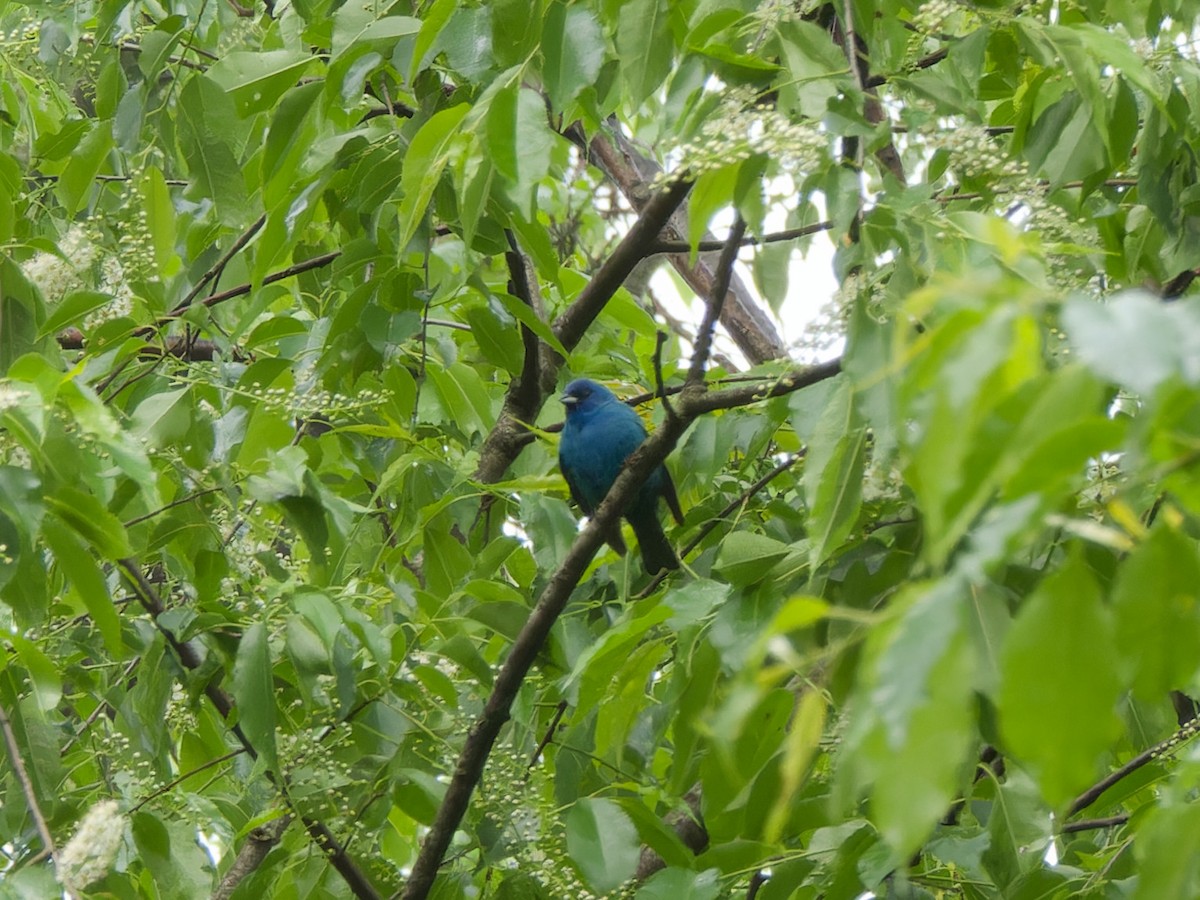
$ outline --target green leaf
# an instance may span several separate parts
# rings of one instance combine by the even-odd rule
[[[1200,807],[1193,802],[1177,804],[1155,810],[1139,830],[1134,846],[1140,865],[1137,886],[1133,896],[1135,900],[1157,900],[1157,898],[1197,896],[1200,892]]]
[[[331,61],[337,60],[343,55],[363,45],[389,50],[401,39],[419,33],[422,25],[421,20],[410,16],[386,16],[376,19],[372,8],[347,3],[338,9],[334,24]]]
[[[1189,688],[1200,665],[1200,560],[1195,541],[1164,525],[1158,525],[1122,564],[1113,593],[1117,644],[1122,652],[1120,658],[1133,666],[1133,687],[1136,693],[1149,702],[1166,695],[1169,690]]]
[[[543,0],[493,0],[490,4],[493,10],[492,21],[493,38],[492,45],[500,66],[522,65],[534,50],[539,34],[539,27],[543,14]]]
[[[175,251],[176,229],[175,212],[169,188],[163,173],[157,166],[150,165],[145,168],[139,185],[146,216],[146,227],[152,244],[154,264],[161,277],[168,277],[175,274],[179,261]]]
[[[71,530],[63,526],[56,518],[52,517],[43,523],[42,535],[56,560],[98,628],[109,651],[117,659],[125,656],[124,644],[121,633],[121,622],[111,597],[104,577],[92,556]]]
[[[1078,96],[1069,94],[1063,97],[1041,115],[1030,128],[1025,147],[1025,154],[1032,169],[1040,172],[1055,186],[1074,180],[1081,180],[1106,169],[1107,159],[1104,140],[1087,105],[1080,102]]]
[[[595,83],[604,60],[604,39],[600,24],[590,10],[583,6],[571,5],[557,0],[550,4],[544,20],[541,43],[543,57],[542,76],[553,109],[560,112],[586,87]]]
[[[714,900],[721,894],[721,884],[718,877],[720,873],[717,869],[707,869],[701,872],[671,867],[657,872],[640,888],[635,896],[635,900]]]
[[[458,9],[458,0],[436,0],[424,13],[414,46],[411,63],[408,73],[408,79],[410,83],[415,81],[419,72],[427,64],[431,49],[445,27]]]
[[[734,585],[743,586],[755,583],[766,577],[773,566],[787,555],[790,549],[787,545],[765,535],[748,531],[735,531],[723,540],[714,569]]]
[[[13,648],[16,658],[26,670],[37,706],[43,712],[53,711],[62,698],[62,678],[54,661],[34,643],[19,634],[11,633],[4,638]]]
[[[1102,602],[1097,584],[1078,554],[1073,554],[1065,567],[1047,577],[1025,603],[1006,636],[1001,656],[1002,680],[998,700],[1002,733],[1011,752],[1034,771],[1045,797],[1053,806],[1060,806],[1096,779],[1101,755],[1121,729],[1114,710],[1122,688],[1115,662],[1118,658],[1111,613]]]
[[[670,71],[674,55],[674,43],[668,24],[668,5],[660,0],[630,0],[621,5],[616,34],[617,51],[622,63],[621,74],[625,85],[627,102],[634,107],[639,106],[659,87]]]
[[[485,359],[515,376],[520,373],[524,357],[522,341],[517,328],[512,321],[502,322],[489,305],[473,306],[467,313],[467,319],[476,342]]]
[[[8,372],[15,361],[33,348],[37,342],[38,324],[44,317],[44,308],[41,298],[31,287],[21,270],[11,258],[0,258],[0,324],[0,372]]]
[[[226,91],[233,100],[239,115],[243,117],[273,108],[280,97],[296,84],[313,62],[313,56],[305,51],[281,49],[280,50],[236,51],[225,54],[217,63],[207,70],[206,75]]]
[[[215,203],[223,221],[235,227],[243,225],[247,215],[247,193],[242,169],[230,143],[231,134],[220,125],[236,121],[237,113],[234,102],[214,81],[202,76],[189,79],[180,92],[180,143],[197,190]]]
[[[38,339],[60,332],[68,326],[80,326],[87,314],[112,302],[112,295],[94,290],[78,290],[70,293],[52,305],[50,313],[38,331]]]
[[[988,845],[981,857],[982,864],[997,886],[1005,890],[1030,869],[1043,866],[1045,850],[1053,839],[1050,813],[1031,778],[1023,771],[1010,769],[1001,784],[993,775],[990,785],[991,804],[987,819]]]
[[[139,404],[133,414],[129,429],[149,446],[160,447],[169,445],[186,435],[191,425],[192,411],[190,400],[190,389],[186,387],[152,394]]]
[[[907,857],[930,834],[958,789],[960,769],[973,748],[973,677],[975,662],[964,620],[965,585],[955,578],[910,586],[889,605],[899,615],[887,626],[873,630],[868,637],[863,677],[855,696],[857,715],[852,719],[837,784],[847,800],[869,789],[872,819],[889,845],[893,861]]]
[[[481,78],[494,67],[492,24],[493,10],[489,5],[472,8],[458,8],[436,41],[435,52],[444,51],[451,68],[465,79],[472,81]]]
[[[458,134],[458,127],[471,107],[467,104],[460,104],[451,108],[440,111],[423,124],[413,139],[405,156],[401,184],[404,193],[399,210],[400,229],[397,242],[398,248],[406,247],[426,213],[435,188],[449,159],[450,146]]]
[[[274,110],[262,155],[262,183],[273,186],[266,199],[266,206],[273,207],[288,195],[282,186],[285,182],[290,189],[298,177],[297,172],[304,157],[310,151],[316,130],[313,124],[313,112],[322,89],[321,84],[315,82],[291,88],[282,98]]]
[[[539,94],[520,85],[516,80],[491,96],[487,111],[485,142],[496,170],[512,183],[519,214],[532,221],[535,202],[534,189],[548,170],[554,137],[549,128],[544,101]]]
[[[1086,365],[1099,376],[1141,394],[1150,395],[1163,382],[1176,376],[1193,385],[1200,384],[1200,307],[1194,300],[1167,305],[1141,292],[1125,292],[1103,303],[1081,297],[1069,300],[1063,311],[1063,320],[1072,346]]]
[[[582,711],[590,711],[603,700],[613,678],[650,631],[670,617],[670,610],[662,606],[655,606],[637,615],[632,615],[606,630],[601,638],[590,645],[579,655],[567,684],[567,693],[574,696],[576,707]]]
[[[238,645],[232,680],[232,690],[237,706],[238,723],[261,760],[274,772],[278,772],[278,760],[276,754],[276,714],[273,676],[267,628],[262,622],[253,624],[244,632]]]
[[[532,331],[541,340],[547,343],[549,347],[565,358],[569,357],[569,352],[561,342],[547,323],[538,318],[537,313],[519,299],[508,294],[499,294],[495,296],[507,312]]]
[[[472,557],[465,547],[454,537],[448,526],[447,517],[440,517],[431,521],[424,531],[425,569],[429,588],[442,595],[448,594],[462,583],[470,571]]]
[[[615,802],[602,798],[582,798],[573,805],[566,818],[567,849],[572,861],[593,890],[602,893],[616,888],[634,875],[640,855],[640,846],[634,826],[623,810]]]
[[[552,896],[535,877],[527,873],[520,872],[510,874],[498,885],[494,896],[495,900],[552,900]]]
[[[113,561],[130,557],[133,552],[124,526],[120,520],[105,508],[95,496],[73,487],[63,485],[45,498],[46,504],[60,519],[71,527],[105,559]]]
[[[801,786],[817,754],[824,729],[827,707],[826,701],[819,691],[808,690],[801,697],[794,717],[789,725],[781,763],[781,790],[771,809],[764,830],[764,837],[768,842],[775,843],[780,839],[789,819]]]
[[[867,434],[854,409],[853,390],[848,380],[842,379],[838,390],[831,396],[811,439],[808,443],[804,466],[804,484],[810,516],[809,531],[812,538],[810,561],[814,568],[819,566],[840,546],[856,523],[861,508],[863,473],[866,455]]]
[[[96,177],[104,167],[109,153],[113,147],[112,129],[97,126],[86,135],[71,155],[68,164],[58,178],[56,192],[67,213],[73,215],[89,204],[96,184]]]
[[[741,166],[737,163],[702,173],[697,180],[688,198],[688,239],[694,251],[699,241],[705,237],[712,217],[720,210],[732,204]]]

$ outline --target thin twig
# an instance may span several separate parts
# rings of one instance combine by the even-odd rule
[[[168,792],[189,779],[202,772],[242,755],[247,750],[240,748],[229,752],[214,759],[208,761],[187,772],[180,775],[168,783],[159,787],[142,799],[129,810],[130,814],[135,813],[152,800]]]
[[[64,756],[100,716],[104,715],[106,711],[111,710],[111,706],[106,700],[99,703],[92,712],[66,742],[60,750],[60,756]],[[135,656],[125,667],[117,683],[126,681],[141,661],[142,656]]]
[[[686,558],[714,530],[736,510],[742,507],[756,494],[777,477],[791,468],[805,456],[806,448],[802,448],[799,452],[776,466],[768,473],[745,490],[718,513],[704,523],[694,537],[687,542],[680,552],[680,558]],[[651,580],[649,584],[637,594],[637,600],[651,595],[668,574],[668,570],[660,570]]]
[[[4,707],[0,704],[0,723],[13,772],[23,791],[29,811],[43,844],[43,850],[33,861],[39,860],[47,855],[54,855],[56,850],[54,841],[40,808],[32,781],[25,766],[10,720]]]
[[[740,246],[756,246],[773,243],[789,241],[830,230],[833,226],[832,221],[822,221],[810,225],[767,234],[760,237],[750,236],[741,238]],[[688,241],[657,240],[648,251],[652,254],[667,253],[689,253],[694,249],[698,252],[713,252],[723,250],[728,243],[728,240],[710,240],[700,241],[694,246]]]
[[[192,303],[200,294],[209,282],[217,282],[229,262],[237,253],[241,251],[266,223],[266,214],[264,213],[241,234],[228,249],[208,271],[204,273],[193,288],[175,308],[171,311],[170,315],[177,316],[190,307]]]
[[[305,260],[263,277],[262,285],[265,286],[287,278],[329,265],[342,255],[340,250],[327,253]],[[249,283],[245,283],[220,293],[208,296],[201,302],[204,307],[212,307],[233,298],[249,294],[254,286]],[[160,321],[161,325],[177,317],[178,312],[174,310]]]
[[[267,769],[264,774],[276,788],[285,802],[299,817],[309,835],[342,877],[350,890],[360,900],[381,900],[381,896],[324,822],[300,813],[289,794],[282,774]],[[123,557],[116,562],[157,628],[175,652],[182,665],[189,670],[199,669],[203,662],[202,654],[191,641],[181,641],[159,620],[166,608],[154,587],[143,573],[137,560]],[[257,762],[259,754],[238,722],[228,723],[235,717],[235,706],[232,696],[221,687],[218,680],[214,679],[205,684],[204,692],[248,755]]]
[[[561,700],[558,704],[555,712],[542,738],[532,754],[526,767],[527,771],[526,780],[529,776],[529,772],[534,766],[544,750],[550,744],[567,708],[567,700]]]
[[[1133,772],[1175,748],[1181,742],[1190,739],[1200,733],[1200,718],[1192,720],[1180,728],[1169,738],[1139,754],[1081,794],[1073,801],[1067,813],[1068,816],[1078,813],[1092,804],[1108,789]]]
[[[1063,834],[1074,833],[1090,830],[1095,830],[1119,826],[1128,822],[1129,817],[1126,813],[1102,818],[1080,820],[1064,824],[1059,831]]]
[[[172,501],[157,509],[126,521],[124,525],[128,528],[141,523],[179,506],[189,504],[205,495],[222,491],[223,487],[213,487],[200,490]]]
[[[686,379],[686,384],[698,386],[702,384],[714,337],[715,326],[720,317],[722,307],[731,282],[733,267],[736,261],[740,242],[746,230],[746,223],[739,213],[723,249],[717,265],[712,294],[708,299],[703,320],[697,331],[692,360]]]
[[[662,371],[662,352],[667,340],[667,333],[659,329],[656,333],[656,345],[653,360],[653,366],[655,375],[656,395],[661,401],[665,414],[669,417],[673,417],[675,413],[668,398],[668,393],[665,387]]]

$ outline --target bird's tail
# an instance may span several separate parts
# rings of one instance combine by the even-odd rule
[[[679,562],[656,515],[644,518],[638,517],[636,521],[630,518],[630,523],[637,538],[642,555],[643,564],[647,573],[653,575],[662,570],[673,570],[679,568]]]

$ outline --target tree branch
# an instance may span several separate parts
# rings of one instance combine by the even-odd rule
[[[511,708],[524,679],[573,592],[599,548],[651,471],[663,462],[696,417],[715,409],[726,408],[747,394],[745,387],[718,392],[707,392],[702,384],[688,384],[680,394],[676,416],[667,418],[629,458],[608,493],[578,536],[541,594],[501,668],[486,705],[468,733],[444,798],[419,852],[401,896],[405,900],[426,900],[445,854],[463,818],[500,731],[509,718]],[[837,373],[841,366],[834,362],[789,379],[778,393],[785,393]],[[771,385],[749,385],[758,392],[752,396],[776,396]]]
[[[697,784],[691,788],[683,798],[689,811],[680,810],[668,814],[664,820],[667,825],[672,828],[685,846],[698,856],[708,847],[709,836],[703,822],[701,806],[701,786]],[[650,847],[643,847],[633,881],[641,882],[667,866],[665,860]]]
[[[645,249],[655,238],[675,208],[683,201],[688,189],[686,184],[677,183],[653,198],[645,207],[640,217],[576,299],[558,318],[552,326],[554,333],[567,350],[573,349],[600,312],[645,254]],[[478,482],[489,484],[499,481],[525,445],[533,441],[526,425],[537,419],[547,393],[552,390],[563,361],[558,354],[548,350],[539,354],[541,364],[536,395],[516,378],[510,383],[500,415],[481,448],[479,464],[473,477]]]
[[[26,800],[26,804],[42,842],[43,849],[36,859],[55,854],[56,850],[54,841],[38,802],[35,789],[24,763],[10,720],[4,707],[0,704],[0,730],[2,730],[13,773],[21,787]]]
[[[515,383],[514,390],[523,406],[535,406],[540,398],[539,379],[541,370],[540,355],[540,342],[532,330],[523,321],[519,326],[524,353],[522,370]],[[509,291],[537,315],[537,310],[525,258],[511,229],[504,229],[510,249],[505,255],[509,273]]]
[[[720,317],[722,308],[728,291],[741,240],[746,230],[746,222],[738,215],[719,258],[712,292],[706,305],[704,317],[698,330],[686,382],[691,385],[701,385],[712,346],[715,326]]]
[[[171,311],[170,315],[175,316],[180,314],[187,309],[210,281],[216,281],[223,272],[227,264],[237,253],[241,251],[266,223],[266,214],[264,213],[241,234],[228,249],[208,271],[204,273],[193,288],[175,308]]]
[[[382,900],[381,896],[330,830],[321,821],[301,814],[296,810],[285,786],[282,774],[266,770],[266,776],[279,791],[284,801],[299,817],[309,835],[326,855],[332,865],[339,873],[353,894],[360,900]],[[165,611],[165,606],[154,587],[146,577],[136,559],[124,558],[117,561],[119,567],[158,630],[170,645],[185,668],[192,670],[199,669],[203,662],[202,654],[192,642],[180,640],[160,622],[160,617]],[[234,716],[235,705],[232,697],[220,687],[218,680],[214,678],[205,685],[204,692],[251,759],[258,760],[258,753],[238,723],[228,724]]]
[[[186,335],[172,335],[165,338],[163,346],[148,342],[143,349],[138,350],[137,355],[145,359],[156,359],[166,355],[190,362],[210,362],[217,358],[219,349],[215,341],[205,339],[191,340]],[[69,328],[55,336],[60,349],[75,351],[84,349],[86,341],[82,332],[75,328]],[[244,353],[235,347],[231,353],[231,358],[238,362],[246,358]]]
[[[1070,816],[1081,811],[1091,805],[1108,789],[1133,772],[1175,748],[1181,742],[1195,737],[1200,731],[1200,718],[1195,718],[1180,728],[1168,739],[1157,744],[1138,755],[1078,796],[1072,803],[1066,814]]]
[[[794,240],[832,229],[833,225],[832,221],[823,221],[814,224],[756,237],[752,236],[744,237],[740,240],[740,246],[754,246]],[[689,241],[658,240],[652,247],[652,253],[682,254],[691,252],[693,248]],[[694,249],[698,252],[706,252],[721,251],[727,244],[727,240],[704,240],[697,243]]]
[[[226,872],[210,900],[228,900],[240,883],[260,866],[270,851],[281,839],[292,818],[290,815],[285,815],[269,823],[252,829],[247,836],[234,861]]]
[[[616,127],[609,138],[598,134],[589,144],[584,143],[581,131],[567,128],[566,136],[586,149],[590,160],[604,170],[635,209],[641,210],[646,202],[647,186],[662,175],[662,168],[655,162],[647,158]],[[736,276],[731,280],[730,294],[725,302],[721,323],[741,352],[755,365],[787,356],[787,348],[767,313],[762,310],[742,280]],[[701,297],[711,297],[714,277],[710,260],[701,257],[693,263],[689,244],[684,239],[689,232],[686,213],[677,210],[667,224],[667,240],[683,243],[684,249],[669,253],[669,261],[686,283]]]
[[[1114,827],[1125,824],[1129,820],[1129,815],[1121,814],[1103,818],[1081,820],[1064,824],[1059,831],[1060,834],[1066,834]]]

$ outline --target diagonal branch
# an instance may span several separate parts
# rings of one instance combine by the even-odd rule
[[[739,246],[757,246],[766,244],[790,241],[832,229],[834,223],[830,221],[822,221],[813,224],[763,235],[759,237],[751,236],[742,238]],[[693,248],[689,241],[659,240],[653,245],[652,253],[689,254]],[[697,243],[695,250],[699,252],[722,251],[727,244],[727,240],[704,240]]]
[[[686,384],[697,385],[702,384],[713,341],[715,325],[719,319],[732,277],[740,243],[745,233],[746,223],[739,214],[719,258],[712,293],[706,305],[704,317],[698,330],[691,363],[686,380]]]
[[[596,317],[642,259],[673,211],[682,203],[689,187],[686,183],[677,183],[650,199],[636,222],[572,304],[553,322],[553,332],[568,352],[576,346]],[[556,352],[541,352],[541,370],[538,377],[538,391],[532,391],[517,378],[510,384],[500,415],[480,450],[480,461],[473,478],[486,485],[499,481],[526,444],[533,440],[526,425],[536,420],[546,396],[553,388],[563,361]]]
[[[215,282],[220,276],[229,262],[237,253],[241,251],[266,223],[266,214],[264,213],[241,234],[228,249],[208,271],[204,273],[193,288],[175,308],[171,311],[171,315],[179,315],[188,308],[210,282]]]
[[[1169,738],[1135,756],[1122,766],[1085,791],[1076,798],[1068,809],[1066,815],[1070,816],[1083,810],[1093,803],[1108,789],[1141,767],[1171,751],[1181,742],[1192,738],[1200,734],[1200,717],[1192,720],[1181,727]]]
[[[676,415],[666,419],[628,460],[601,504],[578,536],[546,586],[503,663],[485,707],[468,733],[444,798],[418,854],[409,879],[401,895],[402,900],[426,900],[443,859],[468,808],[500,730],[510,717],[511,707],[526,676],[587,567],[650,472],[665,459],[694,420],[706,412],[723,407],[744,395],[744,388],[708,393],[701,384],[688,384],[681,393],[676,406]],[[839,370],[840,366],[827,364],[813,370],[813,375],[792,380],[812,383]],[[753,385],[764,396],[774,396],[766,385]]]
[[[381,896],[354,860],[325,824],[319,820],[299,813],[289,795],[282,774],[267,770],[266,776],[279,791],[284,801],[299,817],[308,833],[359,900],[381,900]],[[189,670],[199,669],[203,663],[202,654],[193,642],[181,640],[160,622],[160,617],[165,611],[165,605],[135,559],[123,558],[116,562],[158,630],[173,649],[182,665]],[[235,705],[233,699],[214,678],[205,685],[204,693],[227,724],[235,717]],[[258,760],[258,753],[239,724],[235,721],[228,726],[247,754],[253,759]]]
[[[640,210],[644,207],[647,186],[662,176],[662,168],[646,156],[616,127],[609,136],[599,135],[586,144],[580,131],[568,129],[565,136],[580,144],[588,152],[590,161],[599,166],[615,183],[634,208]],[[721,320],[721,324],[742,353],[755,365],[787,356],[787,348],[767,313],[762,309],[745,284],[735,275],[731,281]],[[690,245],[683,240],[689,232],[686,213],[681,210],[673,214],[667,225],[666,239],[677,244],[683,242],[684,250],[669,252],[668,259],[683,280],[701,297],[711,297],[715,278],[712,260],[703,256],[693,261]]]
[[[0,704],[0,726],[8,753],[12,770],[25,796],[26,804],[42,842],[43,849],[38,858],[48,855],[52,855],[56,852],[55,843],[40,808],[32,781],[25,766],[16,737],[6,710]]]

